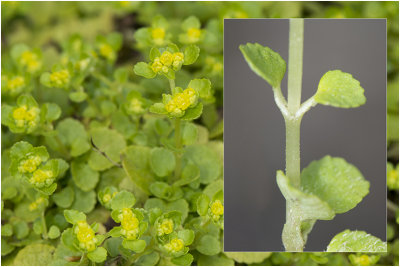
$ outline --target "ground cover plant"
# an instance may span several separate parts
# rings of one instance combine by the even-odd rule
[[[2,229],[2,265],[237,265],[398,265],[398,97],[398,32],[398,4],[393,2],[345,3],[293,3],[265,2],[254,3],[152,2],[70,2],[2,2]],[[223,174],[222,170],[223,142],[222,102],[223,98],[222,18],[257,17],[388,17],[388,23],[388,219],[388,253],[223,253]]]

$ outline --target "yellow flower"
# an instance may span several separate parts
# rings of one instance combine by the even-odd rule
[[[37,107],[33,107],[28,110],[27,106],[24,105],[15,109],[14,110],[12,115],[14,119],[17,126],[19,127],[23,127],[27,122],[28,126],[32,127],[36,126],[38,117],[38,115],[40,111]]]
[[[162,63],[161,63],[159,58],[156,58],[151,66],[152,70],[156,73],[160,72],[161,71],[163,67]]]
[[[164,43],[165,33],[165,29],[161,28],[154,28],[151,30],[151,34],[152,38],[157,45],[162,45]]]
[[[390,185],[394,188],[396,188],[398,187],[399,179],[399,174],[397,170],[395,169],[393,169],[388,172],[387,181],[388,185]]]
[[[165,247],[166,249],[171,252],[178,252],[183,250],[184,248],[184,244],[183,240],[182,240],[178,238],[175,238],[165,245]]]
[[[53,173],[51,170],[47,170],[45,171],[41,169],[36,169],[38,170],[34,171],[32,176],[30,179],[30,183],[38,187],[48,186],[52,184],[54,180]]]
[[[100,45],[100,54],[104,57],[108,59],[113,60],[115,59],[115,54],[111,46],[107,44],[104,44],[104,43]]]
[[[173,55],[172,53],[168,51],[165,51],[161,54],[160,59],[160,60],[163,65],[168,67],[172,65],[173,61]]]
[[[160,236],[172,233],[174,225],[173,221],[170,219],[164,219],[160,225],[159,226],[157,230],[157,235]]]
[[[24,86],[25,86],[25,82],[24,78],[20,76],[17,76],[12,79],[8,81],[7,86],[7,88],[11,91],[15,91],[15,90],[20,88]]]
[[[181,52],[177,52],[173,54],[172,59],[173,57],[173,62],[172,64],[175,69],[177,69],[183,64],[184,58],[184,54]]]
[[[370,260],[369,256],[364,254],[365,255],[362,255],[355,259],[355,262],[362,266],[369,266],[370,264]]]
[[[137,98],[133,98],[130,102],[129,109],[133,112],[135,113],[139,113],[143,112],[142,102],[138,99]]]
[[[125,208],[121,211],[123,212],[118,216],[121,221],[121,228],[122,226],[121,234],[125,236],[128,240],[133,240],[137,239],[137,235],[139,234],[139,221],[136,217],[135,215],[130,208]]]
[[[36,201],[32,202],[29,206],[29,210],[31,211],[36,210],[41,203],[44,202],[44,198],[43,197],[39,197]]]
[[[213,220],[219,220],[220,216],[224,214],[224,208],[220,200],[215,200],[211,205],[210,209]]]
[[[50,76],[50,80],[51,84],[55,87],[62,87],[66,86],[69,83],[70,79],[70,75],[69,71],[64,69],[64,70],[53,72]]]
[[[192,106],[197,103],[197,96],[196,91],[192,88],[188,88],[184,90],[183,93],[185,96],[189,101],[190,102],[190,106]]]
[[[189,38],[189,42],[194,43],[199,41],[201,34],[201,30],[197,28],[190,28],[187,30],[187,34]]]
[[[24,173],[28,172],[30,173],[34,172],[41,163],[42,161],[40,157],[38,156],[31,156],[26,160],[24,160],[20,163],[18,168],[19,172]]]
[[[103,201],[104,203],[108,203],[111,199],[111,195],[109,194],[105,194],[103,197]]]
[[[83,249],[86,249],[87,251],[91,251],[95,250],[97,240],[95,236],[95,232],[94,231],[86,221],[78,221],[74,231],[76,235],[79,242],[79,246]]]
[[[26,67],[27,67],[28,71],[30,72],[34,72],[38,70],[41,66],[42,64],[39,60],[38,55],[30,51],[26,51],[22,53],[20,58],[19,60],[20,64]]]

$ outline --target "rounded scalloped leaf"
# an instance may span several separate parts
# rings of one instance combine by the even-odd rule
[[[93,144],[102,152],[104,152],[109,158],[115,162],[120,162],[120,153],[124,150],[126,146],[126,142],[124,137],[119,133],[115,130],[110,129],[106,128],[96,128],[91,131]],[[102,171],[111,168],[114,164],[108,159],[97,151],[92,151],[90,155],[88,163],[90,167],[94,170],[98,171]]]
[[[355,231],[345,230],[334,237],[329,244],[327,248],[327,252],[387,252],[387,244],[378,238],[367,233],[363,231]]]
[[[285,74],[286,70],[286,63],[280,55],[269,48],[261,45],[257,43],[248,43],[245,45],[240,45],[240,49],[247,62],[252,70],[258,75],[264,79],[274,88],[279,87],[282,80]]]
[[[317,196],[322,200],[328,203],[331,208],[337,213],[343,213],[355,207],[369,192],[369,182],[365,180],[360,171],[353,165],[338,157],[325,156],[325,157],[317,161],[312,162],[301,172],[301,187],[304,192],[313,194]]]
[[[289,180],[282,171],[277,171],[277,182],[280,189],[282,193],[287,201],[292,201],[298,203],[299,207],[301,211],[302,220],[310,220],[308,219],[317,220],[315,219],[324,220],[331,220],[335,215],[335,213],[329,205],[318,197],[312,194],[308,194],[301,191],[297,189],[291,185]]]
[[[164,177],[171,173],[175,168],[176,163],[174,154],[169,150],[168,149],[156,147],[151,150],[150,157],[150,164],[151,168],[156,175],[160,177]]]
[[[76,160],[71,163],[71,171],[72,177],[77,187],[86,192],[89,191],[93,190],[96,186],[99,180],[99,173],[91,168],[86,162],[82,162],[78,160]]]
[[[315,101],[320,104],[327,105],[344,108],[352,108],[360,106],[366,103],[366,99],[364,93],[364,89],[360,86],[360,82],[354,78],[351,74],[343,72],[339,70],[328,71],[328,72],[324,74],[319,83],[317,92],[314,97]]]
[[[31,244],[20,250],[14,260],[13,265],[20,266],[44,266],[49,265],[53,258],[53,254],[55,250],[56,249],[52,246],[44,244]]]
[[[273,253],[269,252],[225,252],[225,256],[226,255],[230,258],[234,259],[236,262],[249,264],[258,263],[259,263],[268,258]]]
[[[215,255],[221,252],[221,246],[220,242],[216,237],[212,235],[206,234],[200,238],[197,244],[196,249],[202,254],[210,256]]]

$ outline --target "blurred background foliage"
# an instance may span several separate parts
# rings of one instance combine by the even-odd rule
[[[394,1],[348,2],[186,2],[132,2],[126,1],[104,2],[61,2],[57,1],[39,2],[23,2],[9,1],[1,3],[2,21],[2,72],[8,69],[9,51],[13,45],[23,43],[40,50],[43,57],[44,65],[51,66],[60,59],[61,44],[66,43],[72,34],[78,34],[89,42],[94,42],[99,34],[105,35],[115,31],[121,33],[123,37],[122,47],[117,56],[116,66],[131,68],[137,61],[141,60],[145,51],[141,50],[133,37],[137,29],[150,26],[158,13],[167,19],[170,31],[176,37],[180,31],[181,23],[185,18],[194,15],[199,19],[202,27],[207,33],[206,37],[200,45],[211,57],[203,59],[190,71],[198,76],[205,74],[211,78],[215,92],[216,102],[209,110],[205,110],[201,122],[210,129],[216,121],[221,121],[223,100],[223,68],[222,64],[223,52],[223,18],[291,18],[295,17],[314,18],[387,18],[387,119],[388,171],[387,175],[388,187],[388,225],[387,229],[388,253],[381,254],[327,253],[271,253],[260,255],[254,253],[233,255],[211,259],[216,256],[209,257],[202,262],[203,264],[224,265],[234,264],[239,265],[399,265],[398,216],[398,182],[399,94],[399,3]],[[222,140],[222,124],[218,124],[220,129],[214,130],[214,136]],[[138,80],[131,71],[128,78],[133,81]],[[2,140],[3,147],[8,141]],[[155,90],[154,95],[160,94]],[[183,81],[186,77],[180,77]]]

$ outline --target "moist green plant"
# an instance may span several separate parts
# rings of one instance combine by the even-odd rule
[[[398,159],[398,21],[398,2],[392,2],[218,2],[142,2],[136,1],[92,2],[34,2],[2,1],[2,37],[2,158],[1,245],[2,265],[144,265],[352,265],[361,264],[398,265],[398,220],[397,189],[388,189],[388,253],[317,253],[223,252],[223,229],[224,213],[222,169],[223,155],[223,122],[222,117],[223,95],[223,18],[302,17],[383,17],[388,19],[388,162],[397,167]],[[11,148],[23,141],[32,145],[32,150],[20,157],[24,161],[31,155],[47,155],[37,167],[41,170],[49,161],[58,162],[59,173],[53,184],[57,186],[52,195],[44,194],[42,189],[28,182],[32,173],[20,174],[9,169],[18,162],[11,157]],[[178,63],[169,65],[167,75],[175,75],[174,92],[164,72],[159,72],[151,79],[136,75],[133,69],[137,62],[153,63],[149,56],[153,46],[163,53],[167,49],[185,54],[186,50],[199,55],[192,64]],[[162,95],[179,96],[188,87],[196,91],[193,107],[184,108],[182,117],[164,113],[165,105]],[[17,127],[15,119],[5,115],[4,109],[11,111],[26,103],[26,107],[39,109],[38,117],[30,124],[32,112],[24,115],[23,126]],[[202,105],[201,116],[193,120],[184,120],[189,110],[194,111]],[[127,215],[124,233],[117,214],[126,209]],[[176,119],[180,120],[180,135],[175,133]],[[175,136],[180,136],[181,149],[177,149]],[[164,105],[163,114],[151,111]],[[74,215],[81,221],[79,229],[74,221]],[[177,168],[178,163],[177,156],[181,157],[181,168]],[[175,176],[175,169],[180,169],[180,176]]]
[[[364,91],[359,82],[350,73],[345,73],[340,70],[331,70],[324,74],[320,80],[317,91],[314,95],[302,104],[301,99],[304,19],[290,19],[288,83],[288,96],[287,102],[282,94],[280,85],[286,71],[286,63],[279,54],[269,48],[256,43],[252,44],[241,45],[240,50],[252,70],[271,85],[273,89],[275,101],[284,118],[286,127],[286,171],[277,171],[277,183],[286,201],[286,221],[282,234],[282,240],[286,251],[302,252],[307,241],[307,237],[317,220],[332,220],[336,214],[344,213],[355,207],[369,192],[369,182],[365,180],[361,172],[354,166],[342,158],[326,156],[319,160],[311,162],[307,167],[300,172],[300,128],[302,117],[312,107],[319,104],[342,108],[354,108],[363,105],[366,101]],[[386,243],[361,231],[352,231],[346,230],[333,238],[327,249],[330,252],[386,252]]]

